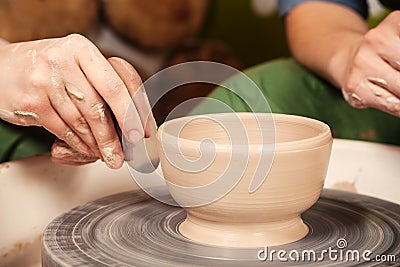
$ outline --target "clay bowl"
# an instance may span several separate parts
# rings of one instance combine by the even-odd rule
[[[332,139],[329,127],[320,121],[299,116],[276,114],[227,113],[177,118],[166,122],[158,130],[158,147],[162,171],[172,196],[177,203],[186,209],[187,217],[179,226],[180,233],[194,241],[218,246],[235,247],[259,247],[286,244],[303,238],[308,232],[308,228],[301,219],[301,214],[312,206],[318,199],[322,190],[328,166],[331,151]],[[249,186],[256,173],[264,175],[265,181],[255,190],[251,191]],[[236,181],[231,191],[228,185],[231,181]]]

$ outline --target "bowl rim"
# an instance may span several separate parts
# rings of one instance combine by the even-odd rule
[[[172,119],[163,123],[159,128],[157,134],[157,139],[164,145],[169,143],[167,142],[163,142],[162,138],[171,138],[176,139],[177,137],[163,130],[167,124],[168,124],[183,120],[188,121],[197,117],[208,117],[227,116],[234,114],[242,118],[258,116],[269,116],[266,118],[272,118],[275,130],[275,142],[272,144],[267,144],[260,146],[260,144],[252,144],[248,145],[244,144],[239,144],[235,146],[238,148],[257,150],[263,149],[264,150],[271,150],[273,144],[275,151],[298,151],[318,148],[330,143],[332,143],[332,137],[330,128],[326,123],[312,118],[296,115],[289,114],[271,113],[234,112],[233,112],[231,113],[221,113],[201,114],[188,116]],[[314,136],[298,140],[282,142],[276,142],[276,130],[278,122],[283,122],[300,125],[306,127],[310,127],[317,130],[319,133]],[[198,148],[202,140],[193,140],[186,138],[180,138],[180,144],[185,144],[185,147],[190,148],[194,147]],[[215,149],[222,152],[225,151],[231,151],[231,144],[221,144],[215,143]]]

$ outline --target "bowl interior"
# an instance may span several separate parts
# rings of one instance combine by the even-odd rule
[[[211,114],[179,118],[168,122],[163,127],[163,133],[170,137],[179,138],[179,141],[191,143],[191,142],[198,143],[206,139],[211,139],[217,147],[229,146],[232,142],[232,133],[240,137],[234,140],[234,145],[242,145],[259,146],[263,144],[270,144],[275,143],[279,146],[310,145],[316,146],[325,144],[331,136],[329,127],[325,124],[316,120],[298,116],[278,114],[236,113],[228,113],[224,114]]]

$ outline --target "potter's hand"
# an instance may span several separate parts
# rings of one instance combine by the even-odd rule
[[[346,70],[342,90],[345,99],[351,105],[358,108],[371,107],[376,108],[396,116],[400,116],[400,32],[400,12],[395,11],[389,14],[385,20],[380,23],[377,27],[367,32],[362,39],[356,52],[355,50]]]
[[[140,85],[140,79],[136,72],[132,71],[129,77],[130,86],[128,88],[109,62],[105,59],[97,48],[88,40],[82,36],[74,34],[61,38],[11,44],[0,46],[0,65],[3,69],[0,73],[0,118],[9,122],[20,125],[35,125],[42,126],[57,136],[76,151],[86,156],[89,161],[98,157],[104,160],[110,168],[118,168],[122,166],[123,160],[122,148],[111,117],[111,112],[114,114],[119,127],[122,128],[125,114],[134,92]],[[144,136],[144,132],[138,109],[134,112],[129,114],[132,128],[127,130],[127,138],[134,143],[138,141]]]
[[[108,60],[116,72],[129,90],[129,91],[134,93],[133,102],[135,108],[132,110],[138,110],[142,120],[142,124],[146,125],[145,130],[146,136],[150,136],[150,124],[146,123],[146,119],[149,114],[150,110],[150,106],[148,105],[147,100],[142,92],[137,91],[140,87],[137,86],[137,75],[135,69],[127,62],[119,58],[110,58]],[[59,164],[77,166],[94,162],[99,158],[95,157],[86,155],[76,150],[61,140],[56,140],[53,145],[51,150],[52,160]],[[152,121],[150,122],[154,124],[156,122]],[[130,120],[129,122],[135,122]],[[152,120],[151,116],[149,119]],[[129,117],[126,119],[130,119]]]

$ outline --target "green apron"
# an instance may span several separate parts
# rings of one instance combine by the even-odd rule
[[[317,119],[327,123],[331,128],[334,137],[341,138],[372,141],[400,145],[400,119],[375,109],[355,109],[348,105],[344,100],[339,90],[310,72],[291,59],[279,59],[262,64],[244,71],[257,85],[261,89],[269,104],[272,112],[299,115]],[[55,137],[40,127],[21,127],[0,121],[0,162],[8,161],[43,153],[49,151]],[[209,97],[222,101],[236,111],[251,111],[241,98],[231,91],[219,86]],[[214,113],[219,112],[218,108],[210,104],[200,104],[191,114],[197,114]],[[242,81],[234,77],[229,80],[229,84],[243,91],[251,99],[251,92],[246,92]],[[254,96],[251,102],[257,112],[257,103],[264,103]],[[258,110],[266,110],[261,105]]]
[[[42,128],[38,127],[27,127],[14,125],[0,120],[0,162],[3,162],[31,156],[43,153],[50,151],[50,148],[55,139],[55,137],[51,134]]]
[[[272,112],[279,113],[299,115],[317,119],[326,123],[330,126],[334,137],[339,138],[365,140],[400,145],[400,119],[375,109],[357,109],[352,107],[343,99],[341,91],[304,68],[291,59],[278,59],[250,68],[244,72],[258,85],[268,102]],[[221,101],[236,111],[251,111],[241,98],[231,91],[223,87],[219,87],[208,96]],[[200,104],[191,114],[198,114],[215,113],[219,111],[217,107],[210,104]],[[244,83],[239,79],[234,77],[228,80],[229,85],[237,87],[241,90],[246,90]],[[263,103],[254,97],[251,102],[254,110],[254,104],[257,112],[257,103]]]

